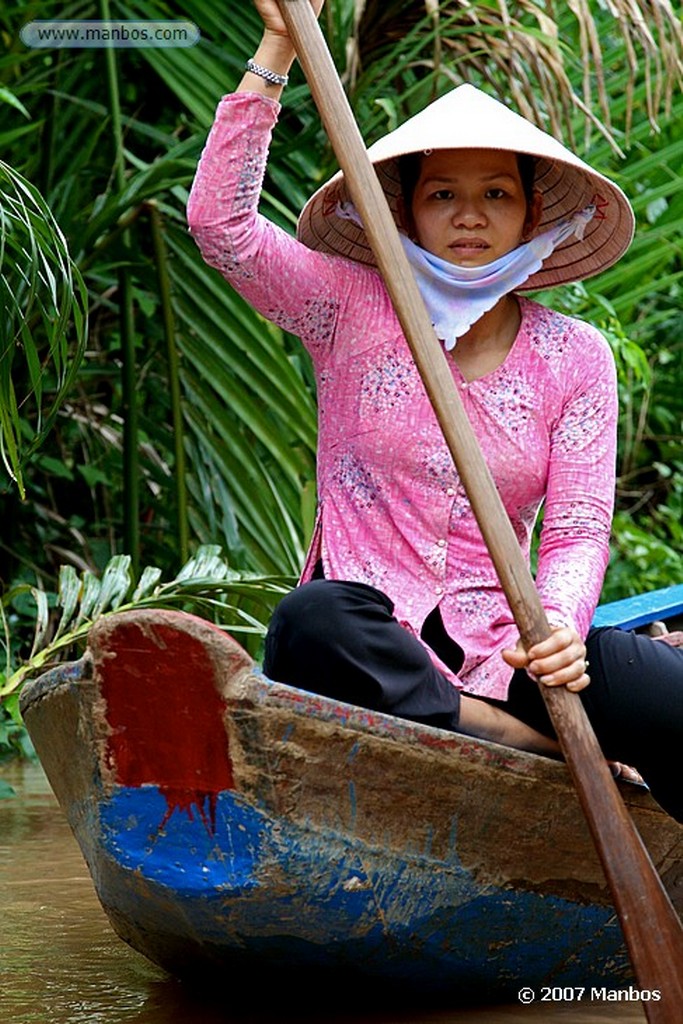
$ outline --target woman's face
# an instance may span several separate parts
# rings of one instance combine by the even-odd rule
[[[516,247],[537,225],[541,211],[541,196],[536,192],[530,204],[526,198],[516,155],[512,152],[487,149],[465,149],[461,150],[436,150],[423,156],[411,206],[413,234],[419,245],[440,258],[460,266],[477,267],[490,263]]]

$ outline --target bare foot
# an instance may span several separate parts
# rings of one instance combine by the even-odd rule
[[[658,641],[663,642],[675,647],[683,647],[683,631],[676,631],[672,632],[666,632],[666,633],[653,636],[652,638]]]
[[[613,776],[636,785],[645,786],[647,785],[638,771],[632,767],[619,762],[607,761]]]

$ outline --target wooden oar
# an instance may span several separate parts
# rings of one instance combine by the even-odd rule
[[[309,0],[279,0],[281,10],[312,94],[346,180],[413,355],[526,647],[546,639],[551,632],[529,569],[466,414],[399,239],[398,232]],[[648,1019],[655,1024],[679,1024],[683,1005],[683,928],[619,793],[578,696],[562,687],[552,689],[539,684],[592,834],[609,885],[640,989],[660,994],[643,1000]]]

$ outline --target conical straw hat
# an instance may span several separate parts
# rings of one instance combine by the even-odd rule
[[[479,89],[465,83],[446,94],[369,148],[368,154],[375,167],[395,219],[399,225],[398,202],[401,191],[397,157],[408,153],[438,149],[490,148],[531,154],[537,158],[535,186],[543,195],[543,213],[535,234],[539,234],[592,203],[597,211],[587,226],[582,239],[572,236],[545,259],[543,267],[529,278],[519,290],[537,290],[594,276],[614,264],[627,249],[633,237],[635,221],[632,209],[623,191],[613,182],[597,172],[551,136]],[[308,200],[298,221],[298,238],[311,248],[347,257],[370,266],[376,262],[364,232],[354,221],[338,216],[337,206],[350,201],[343,173],[339,171]]]

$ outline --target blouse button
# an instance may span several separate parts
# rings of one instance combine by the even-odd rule
[[[453,487],[449,487],[446,492],[447,496],[454,496],[455,494],[455,490]]]
[[[446,540],[441,538],[437,542],[437,546],[441,548],[442,548],[446,546]]]
[[[435,590],[435,594],[438,596],[443,594],[443,592],[444,592],[442,587],[436,587]]]

